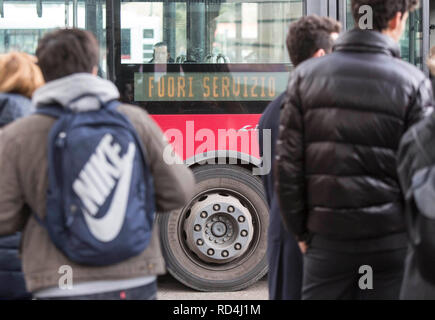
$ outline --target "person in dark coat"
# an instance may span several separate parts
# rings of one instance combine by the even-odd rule
[[[304,255],[303,299],[382,299],[393,300],[398,299],[403,278],[408,239],[404,219],[403,196],[397,172],[397,152],[402,135],[414,124],[423,119],[425,108],[432,105],[432,88],[429,79],[416,67],[400,59],[399,41],[406,27],[407,17],[419,2],[412,0],[397,1],[389,0],[352,0],[352,11],[357,27],[338,38],[331,55],[303,62],[292,75],[281,115],[279,139],[277,143],[276,180],[282,217],[287,227],[296,236]],[[372,30],[359,20],[368,20],[359,10],[364,6],[372,7]]]
[[[424,168],[432,165],[435,158],[435,148],[432,147],[435,140],[435,113],[432,113],[429,117],[412,127],[404,136],[401,142],[398,157],[398,171],[404,194],[408,194],[411,188],[413,176],[420,170]],[[419,267],[419,260],[417,258],[413,243],[410,242],[406,258],[404,278],[401,290],[400,298],[403,300],[435,300],[435,284],[425,278]],[[416,215],[421,213],[407,212],[406,215]],[[425,152],[421,152],[421,147],[425,148]],[[412,226],[408,225],[409,231]]]
[[[302,256],[297,243],[293,235],[285,230],[282,223],[275,191],[273,173],[262,176],[270,211],[270,221],[268,233],[268,253],[269,271],[268,275],[269,291],[269,300],[300,300],[302,283]],[[337,21],[325,17],[310,16],[302,18],[290,26],[287,39],[288,50],[294,67],[311,57],[319,57],[331,52],[334,38],[338,37],[341,27]],[[279,131],[280,112],[285,96],[285,91],[267,107],[259,122],[260,151],[264,161],[263,165],[269,168],[273,167],[268,161],[275,158],[275,147]],[[267,141],[263,141],[263,130],[271,130],[271,158],[264,157],[263,151],[264,145]]]
[[[19,118],[30,114],[33,110],[30,98],[35,90],[43,84],[43,79],[42,74],[35,63],[36,61],[33,57],[23,53],[14,52],[0,55],[0,134],[3,127],[15,120]],[[19,258],[19,250],[21,238],[21,233],[16,233],[12,235],[0,237],[0,300],[25,299],[30,299],[31,295],[27,292]]]
[[[398,172],[404,195],[408,195],[411,188],[413,176],[420,170],[428,166],[434,165],[429,161],[435,159],[435,148],[432,147],[435,141],[435,114],[432,107],[428,111],[429,116],[408,130],[402,139],[398,154]],[[435,300],[435,284],[424,277],[420,270],[418,261],[414,247],[410,238],[410,243],[408,247],[407,257],[405,263],[405,272],[400,297],[401,300]],[[432,86],[435,90],[435,47],[432,47],[430,56],[427,63],[432,75]],[[406,216],[420,213],[406,212]],[[420,147],[425,147],[425,152],[423,153]],[[407,225],[409,231],[413,226]],[[414,206],[409,207],[414,209]]]

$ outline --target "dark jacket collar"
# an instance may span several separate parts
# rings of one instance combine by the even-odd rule
[[[334,47],[334,51],[347,51],[383,53],[392,56],[396,57],[400,57],[400,48],[398,44],[391,38],[379,32],[375,31],[367,30],[353,29],[346,33],[341,36],[337,41]]]

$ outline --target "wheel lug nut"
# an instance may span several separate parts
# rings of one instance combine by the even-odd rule
[[[243,216],[239,216],[238,219],[239,222],[244,222],[245,221],[245,217]]]
[[[222,251],[221,255],[224,257],[228,257],[229,254],[228,251],[224,250],[225,251]]]
[[[204,219],[207,218],[208,215],[207,212],[203,211],[202,213],[201,211],[200,217]]]
[[[235,211],[234,207],[233,206],[229,206],[227,209],[229,213],[230,212],[231,213]]]
[[[215,204],[213,207],[213,208],[215,211],[219,211],[220,209],[220,205],[219,204]]]
[[[208,249],[207,252],[207,254],[211,256],[214,255],[214,250],[212,249]]]
[[[241,236],[244,237],[245,237],[249,234],[248,233],[246,230],[242,230],[241,232]]]
[[[198,239],[197,241],[197,245],[202,246],[204,243],[205,242],[201,239]]]
[[[236,243],[235,245],[235,249],[238,250],[240,250],[242,247],[240,243]]]
[[[194,230],[196,231],[200,231],[201,230],[201,226],[198,224],[194,226]]]

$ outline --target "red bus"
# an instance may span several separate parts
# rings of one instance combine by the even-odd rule
[[[257,123],[267,104],[285,90],[289,73],[292,67],[289,61],[285,42],[286,32],[290,23],[306,14],[328,15],[340,20],[345,28],[352,28],[348,0],[132,0],[0,0],[0,52],[19,50],[34,53],[38,40],[46,31],[61,27],[78,27],[93,31],[101,45],[100,75],[113,81],[120,91],[122,101],[140,106],[149,112],[165,133],[178,155],[167,154],[168,161],[183,161],[194,170],[197,181],[195,195],[188,204],[178,212],[159,216],[157,222],[160,226],[161,242],[169,271],[175,278],[191,288],[206,291],[221,291],[240,290],[252,284],[267,273],[266,251],[267,247],[268,209],[260,178],[253,173],[261,164],[257,142]],[[428,0],[423,0],[421,9],[411,15],[405,37],[401,42],[403,58],[425,69],[423,59],[430,49],[430,8]]]

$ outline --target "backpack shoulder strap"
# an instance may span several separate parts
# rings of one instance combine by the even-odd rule
[[[62,108],[55,106],[45,106],[37,109],[35,113],[37,114],[44,115],[55,118],[57,119],[61,117],[65,112]]]
[[[122,103],[117,100],[114,100],[110,101],[103,105],[103,108],[108,109],[106,110],[117,111],[117,109],[121,104]]]
[[[134,137],[140,149],[144,161],[148,166],[147,157],[147,153],[142,143],[142,141],[135,128],[127,116],[117,110],[117,109],[122,103],[117,100],[113,100],[103,104],[103,108],[110,111],[115,112],[118,116],[122,118],[129,127],[134,135]]]
[[[47,229],[45,221],[45,219],[40,218],[37,213],[33,211],[32,214],[32,215],[38,224],[44,228],[45,229]]]

